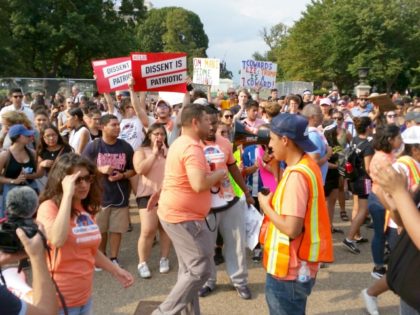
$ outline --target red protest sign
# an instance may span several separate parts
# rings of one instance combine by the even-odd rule
[[[179,92],[186,93],[187,63],[186,53],[149,53],[131,52],[132,72],[135,82],[134,91],[158,91]]]
[[[128,88],[127,82],[131,75],[131,61],[130,57],[119,57],[121,58],[116,58],[101,60],[92,61],[92,65],[96,79],[97,87],[99,93],[107,93],[119,90],[127,90]]]

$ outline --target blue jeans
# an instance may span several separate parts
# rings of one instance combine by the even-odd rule
[[[68,307],[68,315],[93,315],[93,305],[92,298],[90,298],[87,303],[81,306],[73,307]],[[58,315],[64,315],[64,311],[63,309],[59,309]]]
[[[311,279],[309,282],[303,283],[295,281],[286,281],[280,280],[267,273],[266,280],[265,293],[270,315],[304,315],[306,308],[307,298],[310,294],[315,283],[315,279]]]
[[[371,245],[371,248],[374,264],[381,267],[384,263],[385,234],[384,232],[385,218],[385,209],[379,201],[375,194],[371,192],[368,198],[368,209],[373,221],[374,234]]]

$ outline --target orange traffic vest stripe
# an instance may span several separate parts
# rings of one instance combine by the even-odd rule
[[[302,240],[298,252],[298,257],[302,260],[312,262],[333,262],[333,252],[331,231],[329,218],[324,193],[320,169],[312,158],[305,154],[299,163],[286,169],[273,197],[272,203],[276,213],[281,215],[281,206],[286,192],[284,188],[290,173],[296,171],[304,175],[309,188],[309,197],[304,220],[304,226]],[[287,275],[290,255],[290,241],[288,237],[276,228],[271,221],[267,229],[267,231],[264,248],[263,264],[268,273],[278,277],[283,277]]]

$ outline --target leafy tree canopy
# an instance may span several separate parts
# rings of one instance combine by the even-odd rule
[[[138,50],[145,52],[186,52],[188,55],[188,65],[190,72],[192,69],[192,57],[207,57],[206,52],[208,45],[208,38],[206,34],[202,23],[198,15],[185,9],[177,7],[164,7],[166,8],[154,9],[149,11],[144,22],[138,24],[137,35]]]
[[[420,33],[420,23],[418,18],[420,11],[419,0],[312,0],[300,19],[291,28],[284,30],[281,23],[268,30],[264,29],[262,36],[271,49],[265,55],[277,62],[283,73],[284,78],[290,80],[302,80],[320,82],[327,81],[335,83],[340,88],[351,89],[357,80],[357,69],[364,66],[370,68],[369,81],[381,90],[401,89],[404,84],[419,82]]]

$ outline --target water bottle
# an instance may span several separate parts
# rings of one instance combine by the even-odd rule
[[[299,269],[298,274],[297,281],[301,283],[305,283],[309,281],[310,281],[311,277],[310,275],[310,271],[306,261],[302,261],[301,263],[301,267]]]

